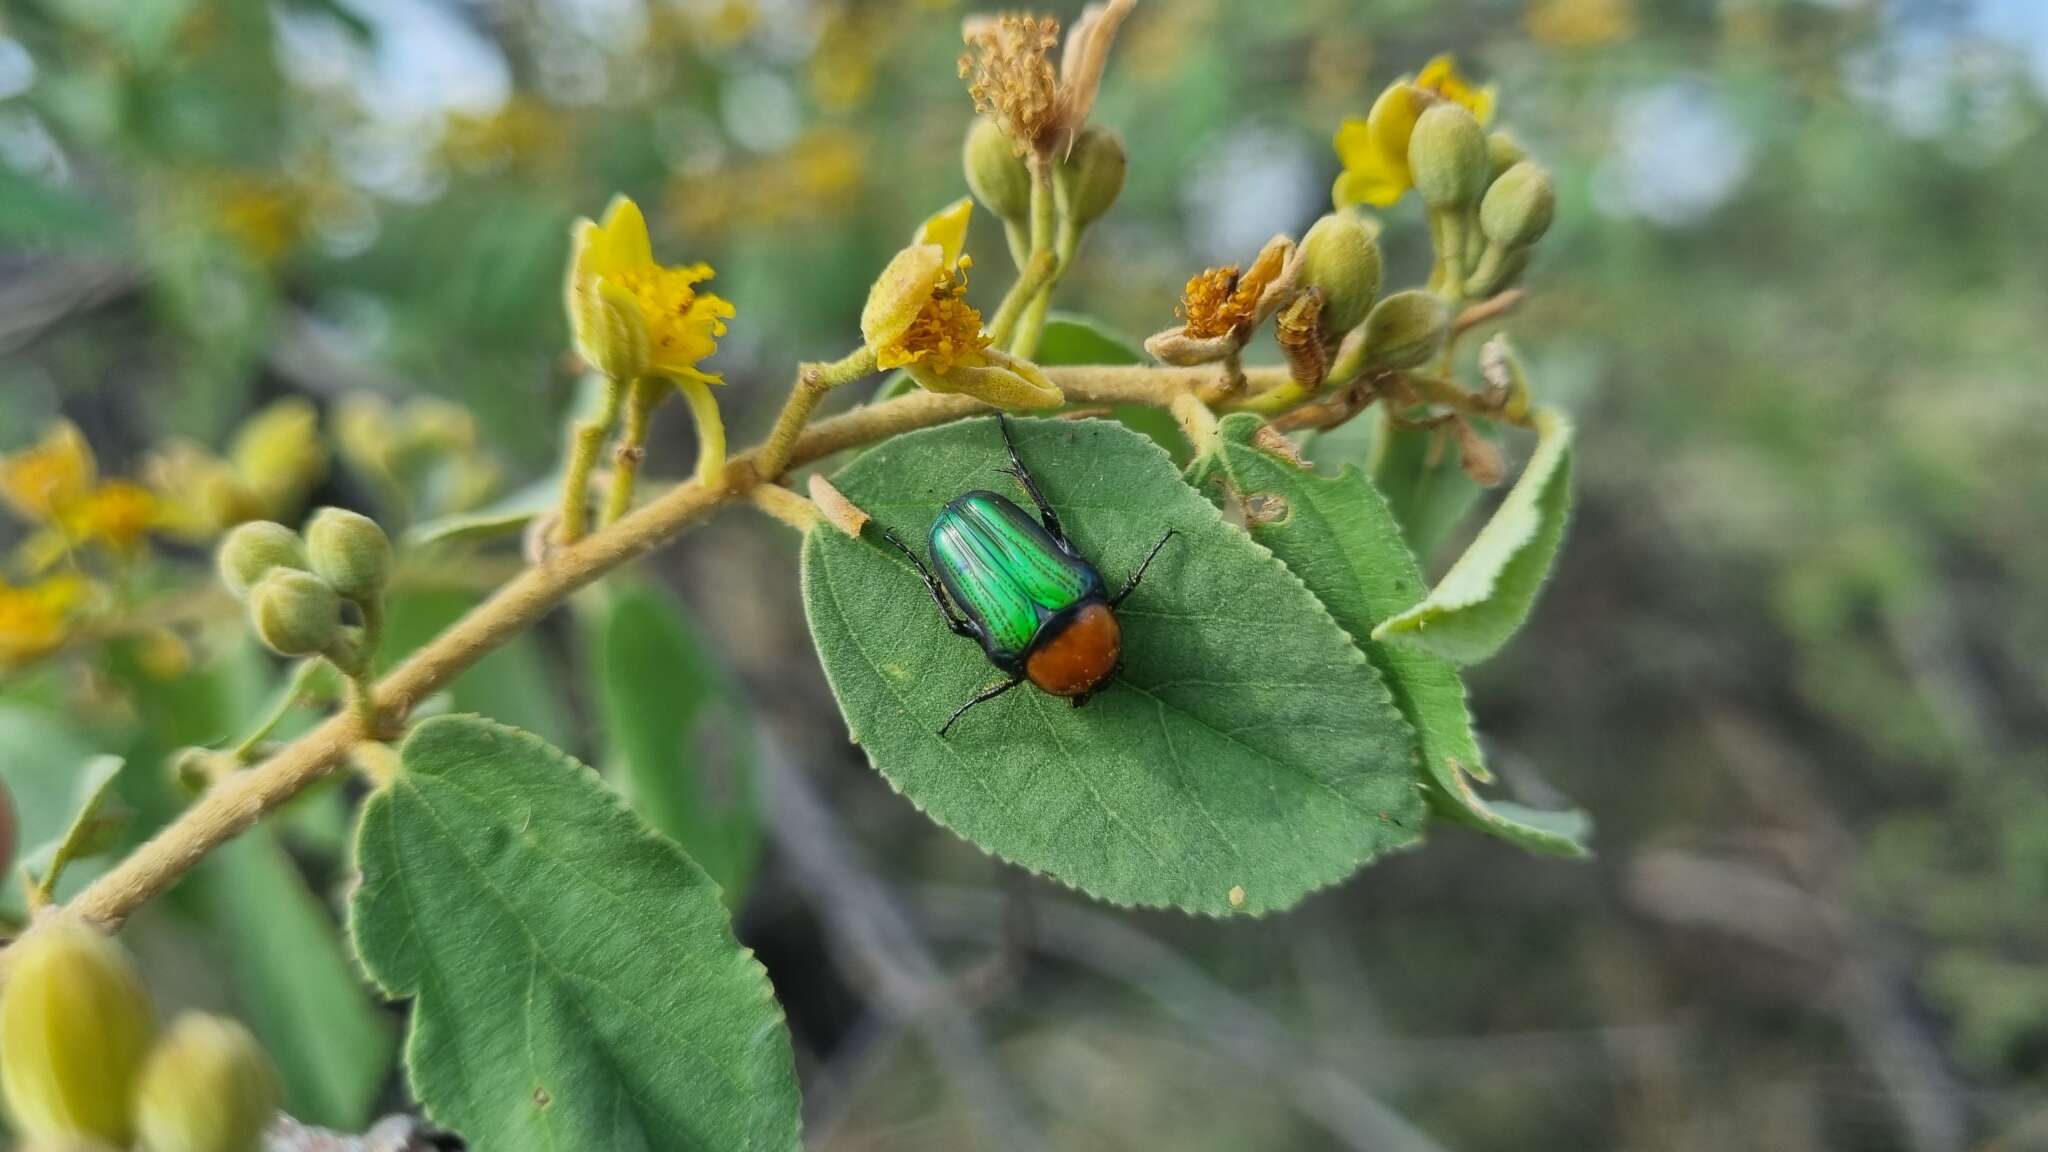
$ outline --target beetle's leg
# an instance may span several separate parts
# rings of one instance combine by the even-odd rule
[[[1015,677],[999,684],[986,688],[955,710],[938,732],[939,737],[943,738],[956,721],[974,706],[995,698],[1016,687],[1025,681],[1022,677]]]
[[[1112,608],[1120,605],[1138,586],[1153,560],[1168,541],[1177,535],[1177,529],[1169,529],[1152,548],[1138,570],[1130,576],[1123,586],[1109,601]]]
[[[997,417],[1003,440],[1011,460],[1011,467],[1003,470],[1018,481],[1033,501],[1039,512],[1042,525],[1053,538],[1064,546],[1069,543],[1057,515],[1044,498],[1031,474],[1022,461],[1012,438],[1006,417],[998,411]]]
[[[913,564],[932,598],[944,617],[952,632],[978,641],[980,637],[969,622],[959,613],[946,595],[943,586],[932,573],[924,561],[890,530],[877,527],[884,539],[898,550]]]

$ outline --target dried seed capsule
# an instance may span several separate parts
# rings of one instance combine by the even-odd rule
[[[138,1088],[136,1125],[144,1152],[259,1152],[262,1134],[280,1107],[280,1089],[272,1062],[252,1035],[237,1022],[191,1012],[178,1018],[145,1065]]]
[[[330,584],[310,573],[278,568],[253,587],[249,605],[252,622],[261,642],[282,656],[295,657],[315,655],[327,649],[341,634],[340,598]]]
[[[1279,313],[1275,322],[1276,339],[1287,359],[1292,381],[1312,391],[1320,387],[1327,375],[1328,361],[1319,319],[1324,311],[1322,292],[1311,286]]]
[[[276,568],[306,570],[309,564],[303,544],[298,535],[281,524],[265,521],[240,524],[225,537],[217,552],[217,569],[222,582],[239,599],[245,599],[252,587]]]
[[[378,598],[389,579],[393,552],[387,536],[372,519],[344,509],[330,507],[319,510],[306,529],[307,552],[313,571],[342,596],[359,602]]]
[[[147,994],[130,960],[115,942],[80,924],[62,922],[36,930],[17,944],[13,970],[0,1000],[0,1078],[15,1127],[30,1140],[64,1146],[64,1140],[86,1136],[124,1147],[133,1136],[132,1092],[155,1028]]]

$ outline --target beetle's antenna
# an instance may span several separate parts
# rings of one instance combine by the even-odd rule
[[[1011,467],[1003,470],[1018,480],[1037,508],[1043,526],[1062,546],[1069,543],[1058,517],[1043,496],[1035,482],[1034,478],[1021,459],[1013,439],[1007,419],[1002,413],[998,412],[997,417],[1000,431],[1011,461]]]
[[[1131,575],[1124,585],[1109,602],[1112,608],[1121,604],[1138,586],[1153,560],[1168,541],[1178,534],[1177,529],[1169,529],[1152,548],[1136,572]]]
[[[1024,681],[1022,677],[1017,677],[983,690],[955,710],[938,732],[939,737],[944,738],[955,722],[974,706],[993,699],[1016,687]]]
[[[923,559],[919,556],[892,531],[877,524],[879,534],[910,561],[946,620],[950,630],[957,634],[979,641],[980,637],[967,620],[962,617],[946,595],[943,586],[935,577]]]

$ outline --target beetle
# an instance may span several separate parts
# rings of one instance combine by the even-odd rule
[[[1120,664],[1122,635],[1114,610],[1138,587],[1149,565],[1178,530],[1168,529],[1121,588],[1111,595],[1098,569],[1076,549],[1018,453],[1006,418],[996,417],[1011,464],[1002,471],[1016,479],[1039,512],[1036,521],[1011,499],[984,489],[971,490],[947,503],[931,526],[928,543],[930,564],[885,527],[880,534],[912,563],[953,633],[978,641],[988,661],[1009,678],[982,691],[955,710],[938,732],[942,738],[967,711],[1027,682],[1078,707],[1115,676]]]

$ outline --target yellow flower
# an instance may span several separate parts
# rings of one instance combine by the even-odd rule
[[[864,339],[881,369],[905,368],[919,384],[931,392],[964,393],[1005,408],[1044,408],[1062,404],[1063,396],[1035,365],[991,347],[980,313],[964,299],[970,261],[962,252],[973,201],[964,197],[924,222],[911,243],[893,258],[872,287],[860,320]]]
[[[26,518],[38,522],[52,522],[85,498],[92,489],[98,476],[93,452],[75,425],[61,420],[49,428],[37,444],[0,458],[0,498]]]
[[[1534,0],[1525,17],[1525,25],[1531,38],[1541,43],[1566,48],[1593,47],[1629,38],[1636,33],[1636,21],[1633,0]]]
[[[1207,269],[1188,280],[1176,311],[1183,323],[1148,337],[1144,346],[1154,357],[1170,364],[1183,366],[1215,362],[1239,351],[1268,316],[1292,295],[1300,271],[1295,246],[1286,236],[1275,236],[1261,250],[1248,269],[1241,272],[1235,264]]]
[[[1430,61],[1417,77],[1405,77],[1388,86],[1375,101],[1366,118],[1347,117],[1336,134],[1333,145],[1345,169],[1333,186],[1333,201],[1339,209],[1362,203],[1382,208],[1393,206],[1414,184],[1408,158],[1409,141],[1419,116],[1432,103],[1443,99],[1466,107],[1483,126],[1491,122],[1494,110],[1494,88],[1476,88],[1457,71],[1453,58],[1445,54]]]
[[[267,406],[241,425],[228,449],[228,459],[241,483],[259,503],[264,514],[280,514],[301,502],[326,474],[329,462],[328,449],[320,434],[318,411],[312,403],[302,398],[287,398]]]
[[[712,277],[713,271],[706,263],[672,268],[654,263],[645,218],[631,198],[614,197],[602,224],[579,219],[573,234],[573,253],[566,288],[567,306],[577,352],[590,366],[618,381],[652,376],[721,384],[720,376],[699,370],[698,363],[713,354],[735,309],[722,298],[695,290],[698,283]]]
[[[24,587],[14,587],[0,579],[0,672],[18,668],[57,650],[69,636],[74,608],[83,600],[86,589],[84,581],[73,573],[63,573]]]
[[[158,528],[167,534],[190,542],[207,541],[234,524],[261,517],[263,511],[255,497],[246,490],[230,464],[200,444],[186,439],[171,439],[144,459],[141,475],[159,500]]]

